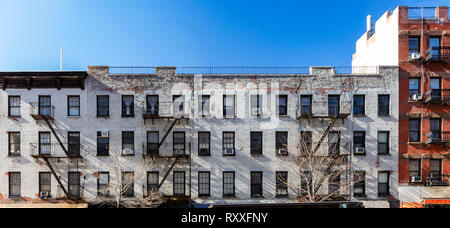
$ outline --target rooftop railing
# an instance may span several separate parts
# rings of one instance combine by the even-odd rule
[[[409,7],[408,10],[408,18],[411,19],[435,19],[436,17],[436,7]]]
[[[151,74],[155,74],[156,72],[155,67],[151,67],[137,66],[138,67],[130,66],[110,66],[109,69],[109,74],[112,75],[125,75],[123,74],[130,75],[138,75]]]

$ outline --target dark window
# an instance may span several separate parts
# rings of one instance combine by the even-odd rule
[[[130,171],[126,172],[122,172],[122,181],[121,186],[122,186],[121,190],[123,198],[124,197],[134,197],[134,182],[135,184],[134,176],[134,172]]]
[[[278,155],[287,155],[288,151],[287,152],[288,144],[288,132],[276,132],[276,151]]]
[[[49,172],[39,172],[39,192],[41,197],[50,197],[51,189],[51,173]]]
[[[100,117],[108,117],[109,115],[109,96],[107,95],[98,95],[97,98],[97,116]]]
[[[288,172],[284,171],[277,171],[276,174],[276,196],[280,197],[289,195],[288,194]]]
[[[122,95],[122,117],[134,117],[134,96],[132,95]]]
[[[159,96],[157,95],[147,95],[146,100],[146,105],[147,103],[146,109],[146,113],[147,115],[158,116],[159,114]]]
[[[441,79],[439,78],[434,78],[430,79],[430,81],[431,97],[432,101],[441,101],[442,97],[441,83]]]
[[[208,116],[210,113],[210,95],[203,95],[200,98],[200,103],[199,101],[200,108],[199,108],[201,116]]]
[[[209,156],[210,154],[210,132],[199,132],[198,135],[198,155],[201,156]]]
[[[134,150],[134,132],[122,132],[122,155],[127,156],[133,156],[135,151]]]
[[[80,96],[68,96],[68,116],[80,116]]]
[[[223,172],[223,196],[235,196],[235,172]]]
[[[210,172],[209,172],[201,171],[203,172],[198,172],[198,192],[199,196],[209,196],[210,194]]]
[[[287,115],[288,111],[288,96],[286,95],[279,95],[278,98],[278,115],[282,116],[283,115]]]
[[[300,192],[301,195],[307,195],[311,193],[312,193],[313,187],[314,187],[312,181],[312,176],[311,172],[307,171],[303,171],[302,173],[301,171],[301,175],[300,177],[301,181]]]
[[[261,96],[259,95],[251,95],[251,111],[251,115],[255,117],[259,117],[261,113]]]
[[[378,115],[383,116],[385,116],[389,115],[390,97],[389,95],[378,95]]]
[[[235,116],[235,96],[233,95],[224,95],[223,98],[223,116],[226,118],[234,118]]]
[[[153,191],[157,191],[159,186],[159,172],[155,171],[151,172],[148,172],[147,175],[147,193],[149,193]]]
[[[173,154],[176,155],[182,155],[186,154],[185,147],[185,132],[173,132]]]
[[[390,195],[390,185],[389,187],[390,172],[383,171],[378,173],[378,195],[381,196],[385,196]]]
[[[431,173],[430,180],[433,182],[441,182],[442,180],[442,160],[440,159],[431,159],[430,162],[430,175]]]
[[[301,153],[305,155],[308,154],[312,154],[313,150],[312,145],[312,132],[310,131],[303,131],[300,133],[301,137]]]
[[[409,54],[411,57],[411,54],[416,53],[420,54],[420,37],[409,37]]]
[[[421,121],[420,119],[410,119],[409,122],[409,142],[420,142],[420,141]]]
[[[251,172],[251,196],[254,197],[259,197],[263,196],[263,173],[261,172]]]
[[[159,132],[155,131],[150,131],[148,132],[147,133],[147,155],[155,155],[159,154]]]
[[[328,136],[328,152],[330,156],[336,156],[340,155],[340,132],[330,132]]]
[[[235,132],[223,132],[223,155],[229,155],[234,156],[235,154]]]
[[[362,131],[355,131],[354,134],[353,138],[354,137],[353,141],[354,149],[355,153],[360,154],[365,154],[365,146],[366,132]]]
[[[110,192],[109,187],[110,179],[109,172],[100,172],[98,173],[97,182],[97,195],[103,197],[109,196]]]
[[[39,132],[39,154],[42,155],[50,155],[52,151],[51,150],[51,136],[50,132]]]
[[[52,113],[51,98],[50,96],[39,96],[39,115],[47,116],[51,116]]]
[[[251,143],[250,141],[251,150],[251,154],[257,155],[261,155],[263,152],[262,145],[263,147],[263,132],[252,132],[250,133],[250,137]]]
[[[312,96],[310,95],[302,95],[301,98],[301,114],[304,115],[311,115],[312,113]]]
[[[21,173],[19,172],[10,172],[8,173],[9,177],[9,197],[13,198],[20,197],[21,195]]]
[[[355,197],[366,195],[365,194],[365,171],[354,171],[353,176],[353,184],[354,182],[353,191]]]
[[[21,115],[20,109],[20,105],[21,101],[20,100],[20,96],[9,96],[8,99],[8,115],[11,117],[20,117]]]
[[[410,100],[414,100],[412,99],[414,95],[419,95],[421,94],[420,89],[420,79],[418,78],[410,78],[409,81],[409,94]]]
[[[389,139],[390,133],[388,132],[378,132],[378,154],[383,155],[385,154],[389,154]]]
[[[329,95],[328,98],[328,112],[329,116],[334,116],[339,115],[340,111],[340,96],[338,95]]]
[[[365,95],[354,95],[353,106],[353,114],[357,116],[365,115]]]
[[[340,177],[339,173],[335,173],[330,176],[328,186],[328,193],[329,195],[333,195],[335,196],[340,195]]]
[[[97,133],[97,156],[109,156],[109,136],[107,135],[102,135],[102,132],[100,131],[98,132]]]
[[[20,147],[21,143],[20,138],[20,132],[8,132],[9,142],[9,155],[20,155]]]
[[[439,118],[431,118],[430,121],[430,127],[431,139],[434,141],[440,142],[441,140],[441,124],[442,120]]]
[[[69,196],[75,197],[79,197],[80,195],[80,172],[69,172],[68,175],[68,188]]]
[[[409,162],[409,174],[410,180],[411,182],[411,177],[421,177],[421,160],[419,159],[410,159]]]
[[[68,150],[69,156],[80,156],[80,132],[68,132]]]
[[[176,195],[185,195],[185,172],[183,171],[174,171],[173,174],[173,194]]]

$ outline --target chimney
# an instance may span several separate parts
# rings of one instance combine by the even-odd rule
[[[372,17],[373,16],[369,15],[367,17],[367,32],[368,32],[372,31],[373,27],[372,29]]]

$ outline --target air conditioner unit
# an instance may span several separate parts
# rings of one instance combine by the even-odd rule
[[[131,148],[126,148],[124,149],[123,150],[123,155],[133,155],[134,153],[133,149]]]
[[[365,148],[363,147],[356,147],[354,150],[354,154],[365,154]]]
[[[41,191],[43,192],[40,192],[39,196],[40,194],[40,198],[45,199],[49,197],[50,197],[50,192],[46,191]]]
[[[420,94],[413,94],[411,98],[411,100],[415,101],[422,100],[422,95]]]
[[[422,177],[420,176],[412,176],[410,177],[411,179],[411,183],[421,183],[422,181]]]
[[[419,60],[421,58],[420,53],[416,52],[412,53],[410,55],[410,60]]]
[[[227,148],[223,150],[223,153],[226,155],[234,155],[235,153],[234,148]]]
[[[288,153],[287,149],[278,149],[277,152],[278,155],[287,155]]]
[[[252,110],[252,115],[260,115],[261,114],[261,110],[259,108],[255,108],[253,109]]]
[[[109,131],[101,131],[101,137],[105,138],[109,137]]]
[[[173,151],[174,155],[184,155],[185,153],[185,151],[180,149],[177,149]]]
[[[210,154],[209,149],[200,149],[199,154],[202,155],[209,155]]]

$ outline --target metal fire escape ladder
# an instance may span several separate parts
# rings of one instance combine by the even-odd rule
[[[158,189],[162,186],[165,181],[173,168],[178,160],[179,160],[179,156],[176,156],[174,160],[169,168],[166,172],[162,180],[158,186]],[[162,139],[158,146],[158,150],[159,149],[172,130],[176,123],[176,122],[180,120],[181,118],[179,119],[175,119],[172,123],[168,130]]]
[[[164,142],[165,140],[168,136],[172,130],[177,121],[181,120],[179,119],[175,119],[172,123],[171,125],[164,136],[163,137],[161,141],[158,146],[158,150]]]
[[[165,181],[170,173],[171,169],[172,170],[179,158],[179,156],[176,156],[176,157],[173,162],[169,168],[166,172],[161,182],[158,186],[158,189],[162,186]]]

